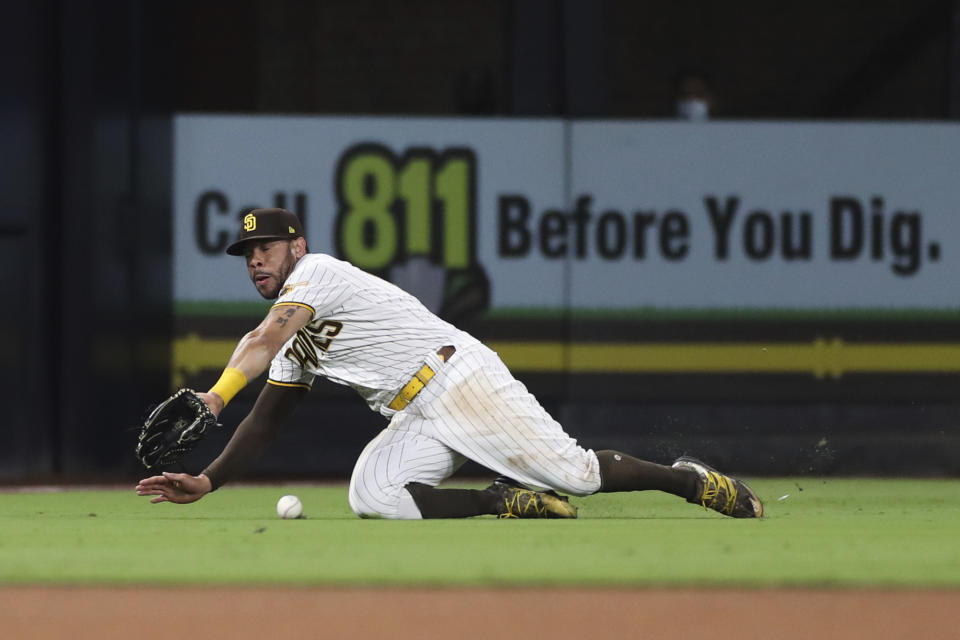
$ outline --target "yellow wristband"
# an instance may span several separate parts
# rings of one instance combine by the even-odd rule
[[[215,393],[221,397],[224,402],[224,406],[229,403],[236,394],[247,384],[247,380],[243,372],[236,368],[228,367],[223,372],[220,378],[217,382],[208,392]]]

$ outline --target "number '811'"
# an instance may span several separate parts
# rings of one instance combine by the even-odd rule
[[[468,267],[475,261],[475,154],[468,148],[451,148],[439,153],[429,148],[409,148],[400,157],[382,145],[367,143],[349,148],[340,158],[336,173],[336,194],[338,208],[335,227],[335,242],[338,255],[367,270],[375,271],[412,256],[427,256],[434,262],[452,269]]]

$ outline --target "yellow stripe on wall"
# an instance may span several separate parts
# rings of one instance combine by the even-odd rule
[[[960,343],[848,343],[835,339],[806,342],[666,343],[572,343],[565,350],[563,343],[505,342],[489,343],[511,368],[520,371],[591,373],[796,373],[837,377],[850,373],[939,373],[960,371]]]
[[[511,369],[518,372],[571,373],[716,373],[807,374],[817,377],[838,377],[850,373],[939,373],[960,372],[960,343],[847,343],[839,339],[802,342],[608,343],[577,343],[518,341],[501,341],[488,343]],[[173,357],[174,386],[182,386],[184,377],[208,369],[221,369],[229,359],[236,345],[236,340],[206,339],[191,335],[174,341]]]

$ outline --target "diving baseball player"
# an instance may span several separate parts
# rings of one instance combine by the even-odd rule
[[[473,337],[435,316],[413,297],[392,284],[326,254],[309,254],[299,219],[284,208],[247,210],[238,238],[226,252],[244,257],[251,282],[264,298],[276,300],[261,324],[241,339],[218,382],[206,393],[198,394],[216,416],[245,384],[269,369],[268,379],[250,413],[243,419],[221,454],[198,475],[166,473],[141,480],[136,489],[139,495],[154,496],[150,502],[192,503],[242,473],[266,448],[318,375],[356,390],[372,409],[389,420],[388,426],[365,447],[354,467],[349,488],[349,505],[358,516],[412,519],[479,516],[576,518],[577,509],[556,492],[580,496],[601,492],[661,490],[733,517],[761,517],[764,509],[758,496],[742,482],[686,456],[666,467],[611,450],[594,452],[577,444],[512,374],[496,354]],[[501,476],[484,490],[435,488],[455,472],[469,458]]]

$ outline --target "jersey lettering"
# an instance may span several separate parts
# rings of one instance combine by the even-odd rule
[[[341,331],[343,327],[342,322],[331,320],[315,320],[297,331],[293,342],[283,355],[294,362],[304,369],[317,366],[320,360],[329,349],[334,339]]]

